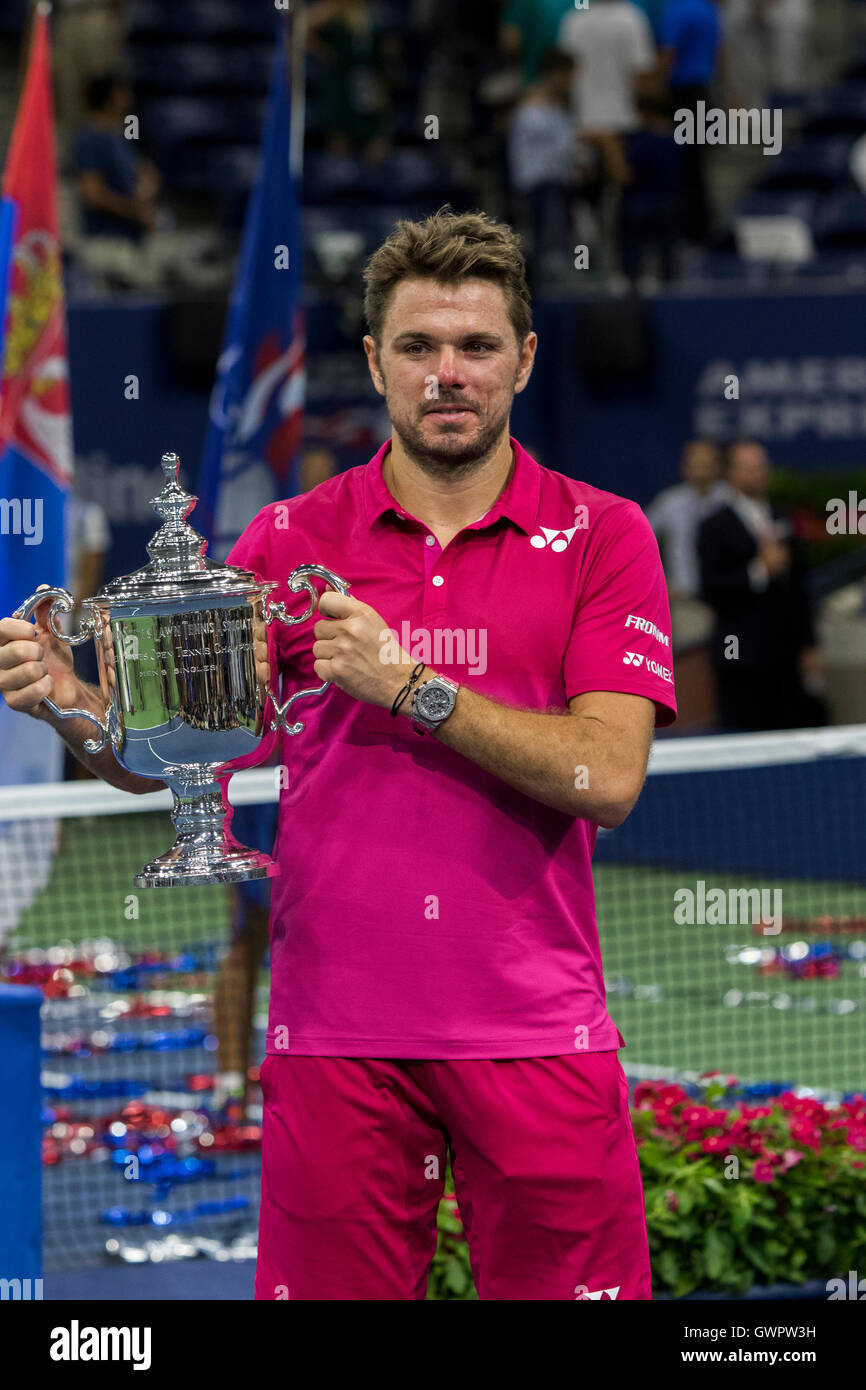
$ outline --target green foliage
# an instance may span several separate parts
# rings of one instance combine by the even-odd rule
[[[866,471],[859,469],[804,471],[774,469],[769,495],[792,512],[796,529],[802,541],[806,563],[810,567],[831,561],[853,550],[862,548],[863,537],[856,534],[831,534],[827,532],[828,504],[832,499],[842,499],[847,506],[849,491],[855,491],[858,499],[866,499]]]
[[[474,1285],[470,1264],[468,1247],[463,1232],[463,1227],[453,1197],[454,1187],[450,1163],[446,1175],[445,1196],[440,1203],[438,1215],[438,1240],[428,1285],[427,1300],[477,1300],[478,1295]]]

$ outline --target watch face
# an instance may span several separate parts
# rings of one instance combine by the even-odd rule
[[[419,700],[420,712],[424,718],[432,720],[438,719],[450,712],[453,702],[453,693],[435,685],[430,688],[424,688],[419,694]]]

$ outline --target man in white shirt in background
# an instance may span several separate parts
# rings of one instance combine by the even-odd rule
[[[584,9],[576,9],[562,19],[557,46],[574,59],[573,104],[577,127],[582,139],[599,147],[605,187],[602,194],[600,250],[608,257],[619,240],[617,233],[619,190],[629,177],[622,138],[640,125],[636,101],[637,92],[655,80],[659,71],[659,61],[651,27],[644,12],[629,0],[594,0]]]
[[[663,489],[645,508],[645,513],[659,542],[671,605],[674,644],[680,650],[687,649],[707,640],[712,624],[712,611],[701,599],[701,585],[697,543],[700,522],[717,506],[728,500],[728,490],[721,480],[721,449],[710,440],[692,439],[686,443],[681,456],[681,472],[683,481]]]
[[[634,84],[657,68],[657,55],[651,28],[645,14],[630,0],[593,0],[587,8],[575,10],[562,19],[557,46],[575,60],[573,100],[578,126],[581,131],[627,133],[639,125]]]

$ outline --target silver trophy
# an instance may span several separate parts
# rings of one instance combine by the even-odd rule
[[[151,562],[130,575],[112,580],[94,597],[81,600],[92,616],[82,618],[78,635],[68,636],[58,626],[57,615],[74,609],[73,595],[61,588],[41,589],[29,597],[13,616],[26,620],[46,598],[53,598],[47,621],[55,636],[72,647],[94,638],[105,714],[102,720],[86,710],[58,708],[51,700],[44,701],[57,717],[90,720],[97,733],[83,745],[88,752],[98,753],[109,743],[118,762],[130,772],[166,783],[173,795],[174,846],[145,866],[133,881],[140,887],[222,883],[273,876],[279,869],[269,855],[241,846],[232,835],[221,789],[232,772],[223,765],[255,753],[266,734],[265,715],[268,697],[274,706],[269,728],[297,735],[305,725],[287,719],[288,710],[299,699],[321,695],[331,682],[294,692],[283,702],[257,677],[253,635],[263,636],[276,620],[290,627],[310,619],[317,608],[318,592],[310,578],[317,577],[344,595],[351,586],[320,564],[297,566],[287,578],[290,590],[310,594],[308,609],[298,616],[287,616],[285,605],[269,598],[277,582],[263,582],[251,571],[220,565],[205,556],[207,541],[186,522],[197,501],[178,485],[179,457],[169,452],[161,459],[166,484],[152,503],[163,523],[147,546]]]

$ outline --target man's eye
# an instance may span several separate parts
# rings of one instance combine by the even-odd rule
[[[415,349],[423,350],[424,345],[420,343],[410,343],[406,349],[407,353],[413,353]]]
[[[476,342],[468,345],[470,350],[478,348],[482,351],[486,351],[488,347],[487,343],[480,342]]]

